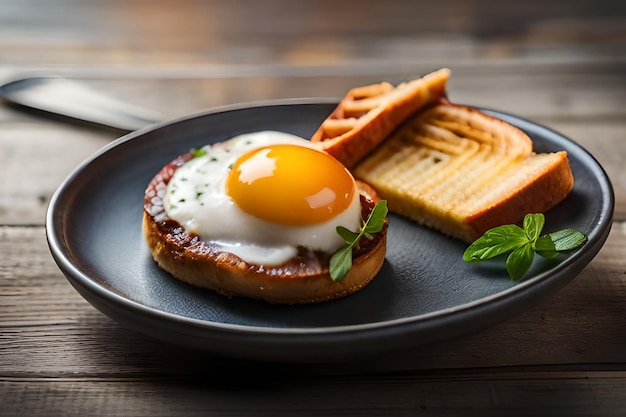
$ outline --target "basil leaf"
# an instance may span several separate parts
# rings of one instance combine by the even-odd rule
[[[506,269],[511,279],[516,280],[521,279],[531,266],[534,256],[534,252],[530,243],[526,243],[513,251],[508,257],[506,261]]]
[[[587,237],[579,231],[574,229],[566,229],[540,236],[545,223],[545,216],[540,213],[535,214],[527,214],[523,220],[523,229],[514,225],[508,225],[497,227],[488,231],[468,247],[463,255],[463,259],[467,262],[479,262],[512,250],[506,261],[506,268],[509,275],[513,280],[519,280],[524,276],[532,264],[535,252],[545,258],[550,259],[556,257],[558,253],[572,251],[580,247],[587,241]]]
[[[485,234],[470,245],[466,250],[463,256],[463,260],[470,263],[474,263],[494,257],[512,250],[524,244],[530,243],[523,229],[515,225],[504,225],[488,230]]]
[[[523,227],[529,240],[532,242],[536,241],[540,235],[545,223],[545,217],[542,213],[531,214],[529,213],[524,217],[523,222]]]
[[[333,281],[339,281],[343,279],[348,273],[352,266],[352,249],[353,245],[349,245],[339,250],[333,254],[330,260],[329,269],[330,275]]]
[[[558,253],[552,240],[547,234],[538,238],[534,245],[534,249],[536,253],[545,258],[550,259],[556,257]]]
[[[342,238],[347,244],[351,244],[356,240],[358,239],[359,234],[351,231],[348,229],[342,226],[337,226],[336,231]]]
[[[381,231],[383,227],[388,211],[387,204],[386,200],[380,200],[375,206],[368,218],[363,229],[363,233],[377,233]]]
[[[548,234],[548,235],[553,242],[556,250],[559,252],[565,252],[577,249],[587,242],[587,237],[583,233],[579,231],[574,229],[568,228],[555,232]]]

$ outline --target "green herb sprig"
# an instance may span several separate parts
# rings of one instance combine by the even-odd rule
[[[341,226],[336,227],[337,232],[342,238],[347,245],[332,255],[329,267],[331,278],[335,281],[341,281],[347,274],[352,266],[352,250],[358,243],[363,236],[371,240],[374,234],[380,232],[383,228],[388,211],[386,200],[382,200],[377,203],[358,233]]]
[[[207,152],[205,149],[201,148],[192,148],[190,151],[191,155],[192,153],[192,158],[197,158],[203,156],[207,154]]]
[[[489,230],[481,237],[472,243],[463,254],[463,260],[469,263],[475,263],[492,258],[511,251],[506,260],[506,269],[511,279],[520,280],[527,272],[533,261],[535,253],[545,258],[550,259],[555,257],[560,253],[566,253],[576,250],[587,241],[587,237],[580,231],[570,228],[547,234],[541,235],[545,221],[544,214],[539,213],[535,214],[527,214],[524,218],[522,227],[515,225],[504,225]]]

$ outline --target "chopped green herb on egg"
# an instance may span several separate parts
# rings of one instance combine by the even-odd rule
[[[192,154],[193,158],[196,158],[204,155],[207,153],[206,150],[205,150],[201,148],[200,149],[192,148],[190,152]]]

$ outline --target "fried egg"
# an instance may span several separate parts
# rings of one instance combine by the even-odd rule
[[[357,231],[362,224],[360,197],[353,177],[341,163],[306,140],[290,134],[274,131],[263,131],[238,136],[226,141],[203,147],[200,154],[178,168],[168,184],[164,200],[166,213],[190,232],[198,234],[202,240],[216,244],[223,250],[234,254],[249,263],[263,265],[279,265],[296,256],[299,246],[332,254],[345,244],[335,230],[338,225]]]

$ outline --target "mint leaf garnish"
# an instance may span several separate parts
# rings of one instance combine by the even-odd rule
[[[383,228],[388,209],[386,200],[382,200],[377,203],[358,233],[351,231],[344,227],[340,226],[336,228],[337,232],[347,244],[331,256],[329,267],[330,275],[333,281],[340,281],[345,277],[352,267],[352,250],[358,243],[363,236],[371,239],[372,235],[381,231]]]
[[[569,253],[579,248],[587,241],[587,237],[580,231],[570,228],[547,234],[541,235],[545,222],[545,216],[540,213],[535,214],[527,214],[524,218],[522,227],[514,225],[504,225],[489,230],[469,246],[463,254],[463,261],[470,263],[476,263],[511,251],[506,260],[506,267],[508,275],[514,280],[519,280],[526,274],[532,263],[535,253],[548,259],[556,257],[560,253]]]

